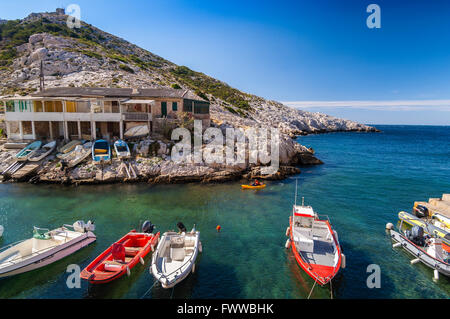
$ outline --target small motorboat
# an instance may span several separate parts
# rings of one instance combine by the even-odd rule
[[[181,233],[171,232],[164,233],[152,257],[152,263],[150,269],[150,271],[153,275],[161,284],[163,288],[171,288],[186,278],[191,273],[195,273],[195,263],[198,255],[202,250],[202,246],[200,240],[200,232],[195,230],[195,225],[191,232],[187,233],[186,229],[182,223],[177,223]]]
[[[146,136],[150,133],[148,125],[137,125],[139,126],[135,126],[127,130],[124,134],[125,137],[128,138],[137,138]]]
[[[68,168],[70,168],[74,167],[88,158],[92,151],[91,149],[92,147],[92,142],[88,142],[82,145],[77,145],[73,151],[69,153],[67,153],[63,160],[67,164]]]
[[[57,150],[62,154],[65,154],[71,152],[77,145],[81,145],[85,142],[82,140],[74,140],[64,145]],[[60,158],[59,156],[58,158]]]
[[[33,162],[37,162],[40,161],[45,158],[49,155],[55,150],[56,146],[56,141],[53,141],[43,146],[33,154],[29,157],[29,161]]]
[[[264,184],[260,184],[262,185],[241,185],[242,189],[262,189],[266,188],[266,185]]]
[[[40,141],[35,141],[27,146],[23,149],[17,154],[16,155],[16,159],[19,161],[25,161],[29,159],[37,150],[39,150],[42,144],[42,142]]]
[[[436,220],[431,219],[427,220],[426,219],[422,219],[406,212],[402,211],[398,213],[398,217],[400,221],[405,223],[411,226],[419,226],[423,229],[426,234],[436,236],[442,238],[443,242],[443,246],[444,250],[450,252],[450,232],[444,227],[441,228],[442,224],[438,221],[436,224]]]
[[[27,272],[40,268],[55,262],[69,255],[94,242],[97,237],[92,233],[95,229],[94,224],[90,221],[86,224],[82,221],[78,221],[71,225],[65,225],[53,230],[43,229],[35,227],[33,233],[33,237],[29,239],[16,243],[10,245],[0,249],[0,277],[5,277]]]
[[[398,231],[391,229],[389,230],[391,238],[394,242],[393,247],[402,247],[409,253],[415,257],[410,263],[413,264],[421,262],[430,268],[434,270],[434,278],[439,280],[439,273],[440,273],[448,277],[450,276],[450,263],[449,254],[442,246],[442,239],[439,237],[432,237],[429,235],[425,235],[424,229],[418,225],[413,226],[411,230],[406,230],[401,234],[402,222]]]
[[[292,216],[290,216],[290,224],[286,231],[286,236],[289,236],[285,246],[287,249],[291,248],[298,265],[317,283],[322,286],[330,282],[339,271],[341,267],[345,268],[345,257],[342,253],[337,234],[333,229],[327,216],[323,216],[322,219],[316,213],[311,206],[304,206],[304,199],[302,199],[302,206],[296,205],[296,199],[293,208]]]
[[[102,284],[110,282],[121,277],[125,274],[130,275],[131,269],[139,262],[143,265],[145,256],[151,251],[153,251],[159,240],[160,235],[159,231],[156,235],[152,234],[154,227],[149,221],[145,221],[142,227],[142,232],[139,233],[133,230],[124,236],[102,253],[85,268],[81,273],[80,278],[88,281],[93,284]]]
[[[92,146],[92,158],[95,163],[100,163],[104,162],[112,160],[111,159],[111,150],[109,142],[105,140],[96,140]]]
[[[119,140],[114,143],[114,148],[118,158],[121,159],[129,158],[131,155],[130,150],[128,145],[125,141],[121,140]]]

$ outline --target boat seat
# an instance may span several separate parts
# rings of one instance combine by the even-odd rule
[[[180,248],[171,248],[170,251],[170,258],[175,261],[183,261],[186,255],[184,247]]]
[[[142,247],[125,247],[125,255],[128,256],[134,256],[136,255],[141,251]]]

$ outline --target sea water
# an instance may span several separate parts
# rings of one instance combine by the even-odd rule
[[[97,239],[95,243],[60,261],[35,271],[0,280],[0,298],[306,298],[315,283],[298,267],[292,254],[283,247],[286,241],[285,233],[294,200],[295,179],[298,179],[298,202],[303,196],[306,203],[323,215],[328,215],[339,237],[348,265],[338,273],[330,286],[314,288],[310,298],[330,298],[332,289],[334,298],[448,298],[450,293],[450,280],[443,276],[437,283],[432,280],[433,271],[420,264],[411,265],[409,256],[399,248],[393,248],[384,228],[387,222],[397,223],[399,210],[411,211],[414,201],[423,200],[450,192],[450,127],[410,126],[377,126],[383,133],[338,133],[300,137],[299,142],[314,149],[317,157],[324,161],[325,165],[304,167],[301,174],[282,181],[269,182],[265,190],[241,190],[240,186],[245,180],[221,184],[151,185],[145,184],[126,184],[70,187],[52,185],[0,184],[0,224],[6,227],[0,246],[31,237],[33,226],[53,228],[79,220],[95,220]],[[175,230],[177,222],[182,221],[188,229],[195,226],[201,233],[203,252],[199,258],[195,273],[173,289],[162,289],[154,280],[149,271],[151,256],[146,257],[144,266],[139,263],[132,269],[130,277],[125,276],[107,285],[94,286],[82,281],[80,288],[68,289],[66,282],[70,274],[66,272],[68,264],[77,264],[82,269],[104,250],[130,230],[139,227],[144,220],[149,220],[157,226],[157,231]],[[380,270],[380,288],[368,288],[367,279],[372,274],[368,265],[378,265]],[[221,225],[221,233],[216,232],[216,225]]]

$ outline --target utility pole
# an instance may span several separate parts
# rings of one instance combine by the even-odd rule
[[[45,87],[44,77],[43,66],[43,62],[41,59],[40,70],[40,90],[41,92],[44,91]]]

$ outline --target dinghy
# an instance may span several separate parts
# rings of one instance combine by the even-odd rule
[[[95,241],[96,237],[93,233],[95,226],[90,221],[86,224],[80,220],[71,225],[65,225],[53,230],[34,228],[33,237],[29,239],[16,243],[0,249],[0,277],[5,277],[27,272],[40,268],[55,262],[85,247]]]
[[[242,189],[262,189],[266,188],[266,185],[264,184],[260,185],[256,185],[258,186],[250,185],[241,185]]]
[[[67,163],[68,168],[70,168],[74,167],[83,161],[87,158],[88,158],[91,153],[92,142],[89,142],[82,145],[79,145],[75,147],[75,149],[64,157],[64,162]]]
[[[83,270],[80,276],[82,279],[87,280],[93,284],[102,284],[110,282],[119,278],[125,274],[129,275],[134,266],[139,262],[143,265],[145,256],[151,251],[153,251],[159,240],[160,233],[152,234],[154,227],[148,220],[143,224],[142,231],[139,233],[133,230],[124,236],[102,253]]]
[[[135,138],[147,136],[150,133],[148,125],[144,124],[146,125],[141,125],[133,127],[127,130],[124,134],[125,137],[128,138]]]
[[[411,265],[421,261],[425,265],[434,270],[434,278],[439,280],[439,273],[444,275],[450,278],[450,264],[449,253],[442,248],[442,239],[439,237],[432,237],[429,235],[425,235],[424,229],[421,227],[416,225],[410,230],[406,230],[403,234],[392,229],[390,231],[391,239],[395,242],[392,247],[402,247],[409,253],[415,257],[415,259],[411,260]],[[399,228],[401,231],[402,227],[402,223]]]
[[[72,141],[59,148],[58,151],[63,154],[69,153],[70,152],[78,145],[80,145],[84,143],[84,141],[80,140],[76,140]]]
[[[92,158],[95,163],[100,163],[105,162],[111,160],[111,151],[110,146],[108,141],[104,140],[96,140],[92,146]]]
[[[53,141],[45,145],[40,149],[35,152],[34,154],[29,157],[29,161],[36,162],[40,161],[49,155],[55,150],[56,146],[56,141]]]
[[[341,261],[346,259],[341,250],[338,239],[337,232],[333,230],[328,217],[325,216],[321,219],[311,206],[305,206],[302,198],[302,206],[296,205],[296,199],[293,208],[292,216],[290,216],[290,223],[285,235],[290,237],[286,243],[286,249],[290,247],[299,266],[317,283],[322,286],[328,283],[333,279],[340,269],[342,264],[343,269],[346,263]]]
[[[163,288],[171,288],[186,278],[191,272],[195,272],[195,263],[198,255],[201,251],[200,232],[195,230],[195,226],[191,232],[187,233],[183,224],[179,222],[178,226],[180,229],[181,233],[171,232],[164,233],[159,243],[157,248],[152,257],[152,262],[150,270],[153,275],[161,284]]]
[[[40,141],[35,141],[27,146],[23,149],[17,154],[16,155],[16,159],[19,161],[24,161],[28,160],[30,156],[31,156],[38,150],[39,150],[42,144],[42,142]]]
[[[131,155],[130,150],[128,145],[125,141],[121,140],[119,140],[114,143],[114,148],[118,158],[120,159],[129,158]]]

